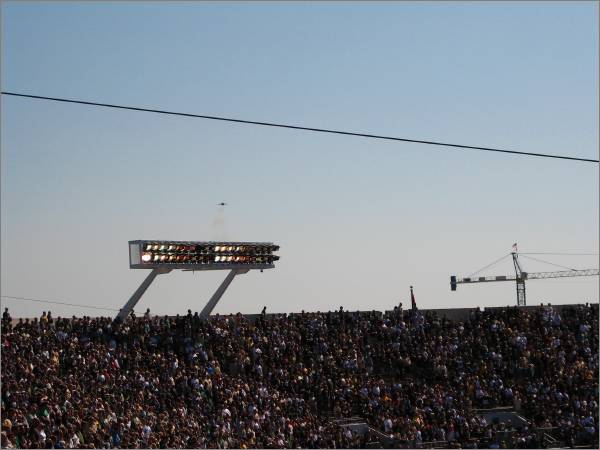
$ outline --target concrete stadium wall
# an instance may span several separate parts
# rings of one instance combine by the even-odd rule
[[[434,312],[441,318],[445,317],[449,320],[456,321],[465,321],[470,317],[470,313],[478,308],[450,308],[446,309],[419,309],[421,313]],[[572,308],[586,305],[580,304],[569,304],[565,305],[551,305],[555,310],[560,311],[567,308]],[[486,307],[483,311],[491,311],[500,310],[508,308],[515,308],[516,306],[507,305],[499,307]],[[285,314],[289,316],[302,314],[294,311],[294,313],[267,313],[266,317],[276,317]],[[260,314],[243,314],[244,317],[253,321],[260,317]],[[539,305],[529,305],[531,306],[519,307],[528,310],[534,310],[541,307]],[[590,304],[594,309],[598,310],[600,304],[596,303]],[[364,310],[359,312],[360,314],[371,313],[375,310]],[[15,325],[21,319],[13,317],[12,324]],[[316,312],[306,312],[307,316]],[[229,314],[219,314],[226,318]],[[381,311],[375,311],[376,313],[383,314]],[[346,310],[354,314],[355,311]],[[327,311],[321,311],[321,313],[327,313]],[[385,313],[389,313],[393,311],[385,311]],[[27,318],[31,320],[34,318]],[[405,309],[404,311],[410,311]],[[140,318],[142,315],[138,315]]]
[[[454,321],[466,321],[470,316],[471,312],[478,308],[449,308],[447,309],[419,309],[419,311],[424,313],[431,312],[435,312],[439,317]],[[579,306],[585,306],[582,304],[567,304],[565,305],[551,305],[555,311],[561,311],[566,308],[573,308]],[[496,307],[487,307],[482,310],[484,311],[493,311],[516,307],[517,306],[506,305],[508,306]],[[260,314],[243,314],[243,316],[250,320],[255,320],[260,317]],[[540,305],[530,305],[532,306],[518,307],[528,310],[534,310],[540,308]],[[266,317],[276,317],[285,313],[267,313]],[[361,314],[374,312],[372,310],[364,310],[358,312]],[[597,310],[600,305],[595,303],[590,305]],[[288,316],[299,315],[302,313],[287,313]],[[314,312],[306,312],[307,315],[314,314]],[[390,313],[393,312],[389,310],[384,313]],[[382,314],[381,310],[375,312]],[[357,311],[346,311],[353,313]],[[325,313],[328,311],[321,311],[321,313]]]

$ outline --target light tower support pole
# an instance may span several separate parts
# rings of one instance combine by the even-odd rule
[[[200,314],[200,319],[208,319],[211,313],[230,284],[233,280],[235,276],[239,274],[243,274],[247,273],[250,269],[232,269],[225,279],[202,310]]]
[[[116,319],[119,319],[123,322],[129,315],[133,309],[145,292],[155,279],[157,275],[169,273],[173,269],[158,268],[154,268],[141,284],[118,314]]]

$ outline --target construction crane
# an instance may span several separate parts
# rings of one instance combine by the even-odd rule
[[[518,306],[526,306],[526,297],[525,280],[556,278],[588,276],[596,276],[600,275],[600,269],[587,269],[579,270],[566,267],[533,258],[532,259],[553,265],[569,269],[568,270],[549,272],[537,272],[531,273],[524,271],[519,259],[519,255],[516,244],[513,244],[513,250],[510,254],[506,255],[481,269],[468,277],[458,278],[455,274],[450,277],[451,292],[456,290],[458,284],[465,284],[487,282],[512,281],[516,281],[517,303]],[[474,277],[475,274],[498,263],[509,256],[512,256],[513,263],[515,271],[515,275],[485,276]]]

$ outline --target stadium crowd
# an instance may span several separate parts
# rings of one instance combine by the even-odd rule
[[[482,311],[474,309],[466,321],[450,321],[431,312],[403,311],[401,306],[387,313],[344,311],[273,315],[248,318],[241,315],[215,316],[203,322],[197,313],[174,317],[142,316],[118,324],[110,318],[55,318],[45,312],[40,319],[12,321],[6,309],[2,321],[2,448],[364,448],[376,436],[385,436],[394,447],[418,447],[435,440],[450,448],[538,448],[544,445],[538,430],[549,427],[567,445],[598,445],[598,307],[580,305],[558,311],[549,305],[527,310],[516,307]],[[530,420],[526,426],[486,420],[475,409],[508,406]],[[333,424],[333,417],[362,416],[377,433],[359,434]]]

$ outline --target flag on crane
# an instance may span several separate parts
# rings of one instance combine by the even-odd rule
[[[513,252],[517,252],[517,243],[514,243],[512,246],[512,248]]]
[[[411,286],[410,285],[411,296],[411,300],[412,310],[416,310],[417,308],[416,302],[413,291],[413,287]]]

